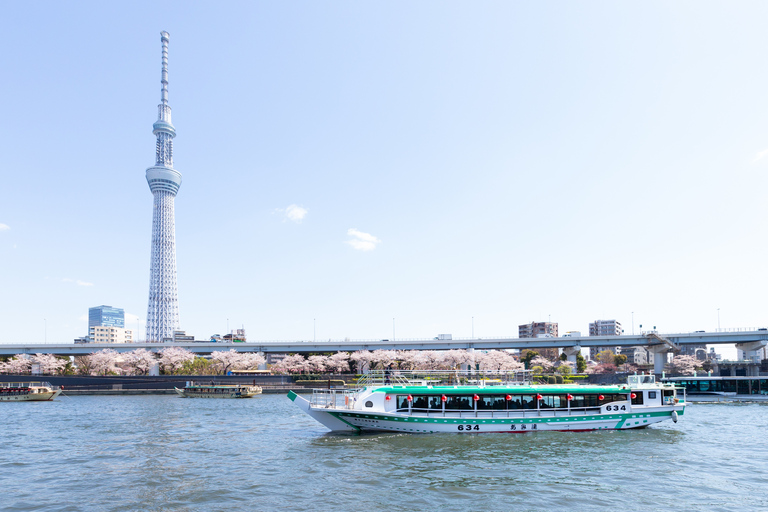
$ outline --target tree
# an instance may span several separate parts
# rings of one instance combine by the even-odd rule
[[[328,357],[321,355],[313,355],[307,358],[307,362],[309,366],[310,371],[314,373],[321,373],[325,371],[327,367]]]
[[[525,367],[522,363],[518,362],[509,352],[501,350],[494,350],[484,353],[479,357],[479,361],[481,370],[485,370],[502,372],[509,371],[518,371],[524,369]]]
[[[354,363],[356,367],[357,373],[362,373],[366,368],[370,368],[372,365],[373,356],[371,351],[366,350],[361,351],[356,351],[350,355],[350,360]]]
[[[605,349],[597,354],[595,357],[596,361],[601,362],[599,363],[610,365],[614,365],[614,360],[615,356],[614,352],[608,349]]]
[[[328,357],[326,364],[327,368],[331,371],[335,373],[342,373],[350,371],[349,360],[350,356],[348,352],[338,352]]]
[[[302,373],[309,370],[309,366],[305,358],[300,354],[293,354],[287,356],[273,366],[272,369],[280,373]]]
[[[701,369],[702,362],[696,359],[695,356],[683,355],[675,355],[670,364],[673,372],[683,375],[690,375],[697,369]]]
[[[89,361],[91,368],[91,373],[98,375],[106,375],[109,373],[117,373],[119,370],[117,366],[117,361],[120,355],[113,349],[105,349],[92,353],[85,357]]]
[[[466,364],[472,361],[473,359],[472,355],[466,350],[456,349],[452,349],[447,351],[443,355],[443,359],[446,365],[451,369],[457,368],[462,364]]]
[[[586,372],[587,364],[586,360],[580,352],[576,356],[576,367],[577,373],[582,373]]]
[[[550,372],[554,366],[553,362],[546,358],[540,356],[536,356],[530,360],[529,364],[533,367],[533,366],[537,366],[542,368],[544,372]]]
[[[377,366],[381,369],[387,368],[397,361],[397,351],[393,350],[383,350],[379,349],[372,352],[371,363]]]
[[[627,356],[623,354],[616,354],[614,357],[614,365],[618,367],[622,366],[623,365],[627,362]]]
[[[184,375],[206,375],[211,373],[211,360],[196,355],[192,360],[185,361],[180,370],[180,373]]]
[[[195,356],[192,352],[181,347],[168,347],[160,350],[160,359],[159,363],[165,374],[173,374],[182,368],[187,361],[194,360]]]
[[[30,370],[31,364],[31,360],[27,358],[27,356],[23,354],[18,354],[4,363],[0,363],[0,371],[9,374],[27,374]]]
[[[555,370],[560,374],[566,376],[571,374],[575,365],[575,363],[566,360],[561,363]]]
[[[251,369],[257,367],[265,362],[264,356],[254,353],[243,353],[237,352],[234,348],[227,351],[215,351],[211,353],[211,360],[212,366],[218,373],[225,374],[231,370],[244,369]]]
[[[52,354],[48,354],[36,353],[32,358],[32,363],[39,364],[40,370],[42,374],[48,374],[53,375],[62,371],[69,361],[58,357]]]
[[[158,361],[154,353],[144,348],[141,348],[125,353],[123,357],[126,366],[130,369],[130,373],[137,375],[148,375],[149,369]]]
[[[520,357],[520,361],[524,364],[526,369],[530,369],[530,364],[532,359],[540,355],[538,352],[531,350],[524,350]]]

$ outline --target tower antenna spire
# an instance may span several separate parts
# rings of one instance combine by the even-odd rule
[[[162,86],[161,93],[161,103],[165,105],[168,103],[168,48],[170,37],[168,32],[162,30],[161,34],[162,50],[162,67],[161,82]]]

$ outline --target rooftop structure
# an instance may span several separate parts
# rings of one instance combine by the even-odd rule
[[[532,322],[528,324],[519,325],[519,338],[557,337],[558,337],[558,323],[554,322]]]
[[[106,305],[96,306],[88,309],[88,324],[89,330],[94,327],[99,326],[107,326],[124,328],[124,310],[121,308],[117,308]]]
[[[147,316],[147,342],[155,342],[173,338],[173,334],[179,327],[175,234],[175,219],[174,200],[181,184],[181,173],[173,168],[173,139],[176,133],[171,120],[171,109],[168,103],[168,54],[169,34],[161,31],[162,55],[161,92],[161,103],[158,107],[158,119],[153,125],[153,133],[156,137],[156,164],[146,170],[146,179],[154,197],[148,309]]]

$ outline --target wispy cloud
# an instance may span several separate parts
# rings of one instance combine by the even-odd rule
[[[10,226],[6,225],[8,224],[0,223],[0,232],[10,230]]]
[[[768,156],[768,149],[767,149],[757,153],[751,162],[751,163],[755,163],[759,161],[765,157]]]
[[[64,278],[60,281],[67,283],[74,283],[78,285],[79,286],[93,286],[94,284],[90,282],[83,281],[78,279],[77,280],[69,278]]]
[[[286,208],[276,208],[273,213],[283,216],[283,222],[289,221],[289,220],[296,223],[300,223],[306,216],[309,210],[295,204],[291,204]]]
[[[362,232],[354,228],[349,228],[346,234],[355,238],[353,238],[344,242],[348,244],[357,250],[366,251],[370,251],[375,249],[377,245],[381,243],[381,240],[374,236],[368,233]]]

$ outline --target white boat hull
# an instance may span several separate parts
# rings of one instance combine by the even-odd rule
[[[684,404],[648,408],[638,411],[603,413],[551,413],[542,416],[538,411],[504,417],[487,413],[453,413],[424,415],[399,413],[366,412],[340,408],[323,408],[312,406],[308,400],[294,393],[290,393],[289,398],[308,414],[334,432],[393,432],[416,433],[517,433],[545,431],[570,431],[619,430],[643,428],[655,423],[671,419],[677,422],[677,416],[684,413]]]

